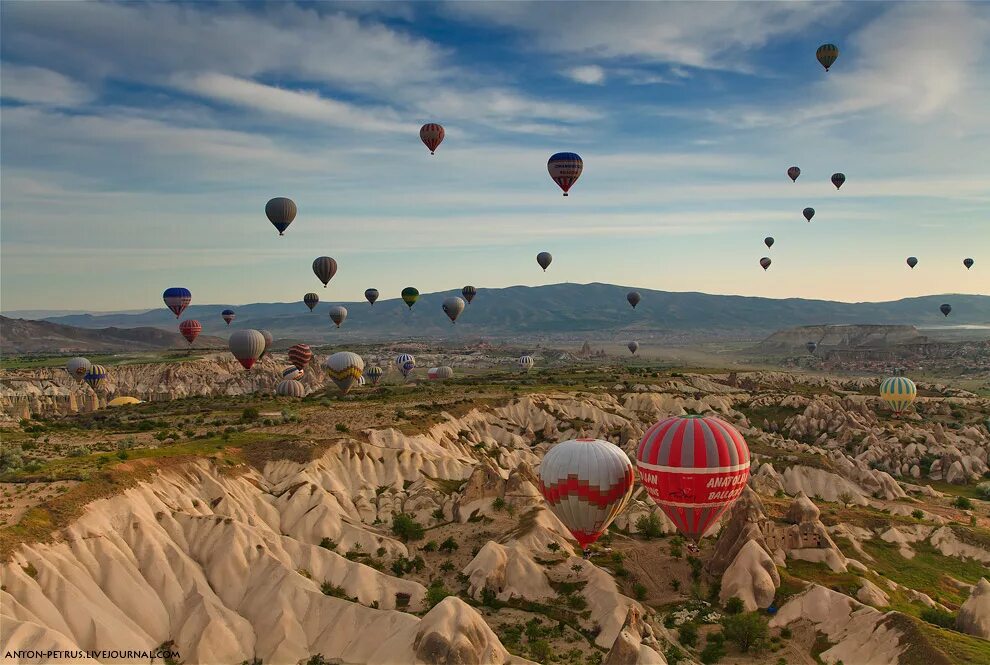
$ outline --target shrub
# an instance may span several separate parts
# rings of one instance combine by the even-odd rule
[[[977,485],[976,490],[979,497],[984,500],[990,501],[990,483],[984,482]]]
[[[451,553],[459,548],[458,544],[451,536],[444,540],[439,546],[439,550],[443,552]]]
[[[718,662],[725,654],[725,650],[724,645],[720,642],[715,642],[709,641],[700,654],[700,660],[705,665],[711,665]]]
[[[960,496],[954,500],[952,505],[960,509],[965,510],[971,510],[973,507],[972,501],[969,498]]]
[[[0,447],[0,472],[12,471],[21,468],[24,462],[21,454],[22,450],[19,446],[5,446]]]
[[[669,583],[671,587],[675,592],[679,591],[681,584],[679,580],[675,579],[671,579]]]
[[[497,595],[495,591],[486,586],[486,587],[482,589],[481,596],[481,600],[482,604],[487,606],[494,607],[497,601]]]
[[[442,580],[437,579],[433,581],[427,589],[426,600],[429,607],[433,607],[451,594],[444,586]]]
[[[506,505],[506,503],[503,497],[496,497],[493,502],[492,506],[496,511],[500,511],[504,509]]]
[[[735,615],[741,613],[744,609],[744,604],[741,598],[733,596],[726,601],[725,608],[725,612],[730,615]]]
[[[919,520],[923,519],[924,515],[923,511],[919,509],[916,509],[912,511],[911,516],[915,519]]]
[[[642,601],[646,598],[647,592],[647,587],[641,583],[635,583],[633,586],[634,597],[638,600]]]
[[[921,613],[921,618],[927,622],[945,628],[954,629],[956,618],[954,614],[935,608],[926,608]]]
[[[455,571],[455,566],[452,561],[447,561],[443,562],[439,568],[441,572],[447,573]]]
[[[423,551],[428,552],[432,552],[436,551],[438,546],[436,541],[432,540],[426,543],[422,548]]]
[[[260,413],[258,408],[254,407],[246,407],[242,412],[241,420],[245,422],[251,422],[256,421],[260,417]]]
[[[658,538],[663,536],[662,526],[662,522],[657,514],[653,513],[649,513],[638,518],[635,525],[638,532],[648,539]]]
[[[552,657],[553,651],[549,643],[546,639],[539,639],[529,643],[529,650],[536,660],[543,663],[550,662],[550,658]]]
[[[780,637],[783,639],[790,639],[792,636],[792,632],[790,628],[785,627],[780,630]]]
[[[343,433],[346,433],[350,431],[349,426],[343,423],[337,423],[335,426],[336,431]]]
[[[424,527],[415,521],[412,516],[406,513],[399,513],[393,519],[392,530],[393,534],[399,537],[405,542],[419,540],[424,536]]]
[[[752,648],[761,644],[766,640],[769,630],[767,621],[757,613],[745,613],[724,617],[722,621],[725,637],[736,644],[740,651],[747,652]]]
[[[697,644],[698,636],[697,626],[693,623],[686,623],[681,625],[678,631],[678,638],[680,642],[686,646],[694,648],[693,647]]]
[[[547,547],[549,551],[554,552],[556,552],[560,550],[560,545],[556,542],[551,542]]]
[[[330,550],[336,550],[337,544],[333,540],[328,537],[321,538],[320,547]]]

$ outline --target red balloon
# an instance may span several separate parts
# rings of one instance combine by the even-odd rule
[[[196,320],[185,320],[179,324],[179,330],[182,335],[187,341],[191,345],[201,332],[202,330],[202,325]]]
[[[288,348],[288,357],[291,363],[299,370],[304,370],[310,361],[313,355],[309,346],[305,344],[298,344]]]
[[[436,123],[428,123],[423,125],[420,131],[420,136],[421,140],[431,152],[433,155],[445,136],[445,131],[443,127]]]
[[[748,446],[740,433],[730,424],[718,418],[709,416],[676,416],[662,419],[646,432],[637,450],[637,466],[641,480],[651,498],[667,515],[682,534],[697,541],[722,514],[744,491],[750,472],[750,456]]]

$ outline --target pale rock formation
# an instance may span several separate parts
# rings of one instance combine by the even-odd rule
[[[861,602],[876,608],[883,608],[889,605],[889,595],[868,579],[862,578],[858,578],[861,585],[856,594],[857,599]]]
[[[642,619],[640,612],[637,608],[630,608],[624,623],[610,650],[604,660],[604,665],[667,665],[667,661],[660,652],[660,646],[654,636],[651,626]]]
[[[479,601],[485,588],[495,592],[498,600],[507,600],[514,597],[536,600],[552,598],[557,594],[549,584],[542,567],[531,558],[528,551],[518,545],[518,541],[514,541],[507,545],[502,545],[489,540],[462,572],[470,578],[469,594]]]
[[[780,578],[773,560],[767,551],[754,540],[748,540],[739,551],[723,575],[719,599],[724,603],[729,598],[735,596],[742,599],[746,612],[770,606],[780,584]]]
[[[769,521],[765,514],[763,506],[757,494],[747,486],[741,495],[729,510],[716,544],[715,549],[707,567],[714,576],[722,575],[731,565],[739,552],[749,541],[753,541],[769,555],[771,551],[764,536]]]
[[[845,572],[847,568],[845,557],[838,548],[819,519],[820,512],[817,506],[802,492],[794,500],[788,510],[786,519],[793,525],[775,533],[774,542],[768,543],[772,547],[780,546],[790,558],[825,564],[834,572]]]
[[[960,608],[957,616],[956,627],[959,631],[990,640],[990,583],[984,576],[974,587],[969,598],[963,604]]]
[[[770,622],[771,627],[782,627],[802,619],[810,621],[817,631],[824,633],[833,645],[819,655],[825,663],[855,663],[859,665],[898,665],[900,656],[908,646],[902,643],[902,634],[884,621],[885,615],[873,608],[858,602],[842,594],[818,585],[814,585],[785,603]]]
[[[802,493],[811,496],[820,496],[823,500],[836,502],[848,498],[850,503],[858,505],[868,505],[868,501],[863,492],[857,485],[835,473],[812,467],[798,465],[786,468],[782,474],[785,490],[788,494],[795,495]]]
[[[959,539],[949,526],[943,526],[931,534],[930,542],[943,554],[947,556],[972,559],[990,565],[990,551],[975,545],[966,543]]]

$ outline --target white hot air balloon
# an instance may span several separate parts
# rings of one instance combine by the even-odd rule
[[[329,317],[335,324],[338,329],[346,319],[348,314],[346,307],[337,305],[330,308],[329,313]]]
[[[454,372],[452,368],[448,366],[441,366],[428,369],[428,378],[432,380],[441,380],[453,378]]]
[[[234,332],[229,339],[229,349],[234,356],[246,370],[250,370],[264,352],[266,347],[266,340],[262,333],[253,329],[245,329]]]
[[[71,376],[79,382],[81,382],[92,365],[90,361],[83,357],[74,357],[67,362],[66,369],[70,376]]]
[[[534,365],[534,361],[532,357],[528,355],[522,355],[518,360],[518,364],[523,370],[528,372]]]
[[[325,365],[331,379],[345,395],[352,386],[356,384],[363,375],[364,367],[363,359],[357,354],[345,351],[336,353],[330,356]]]
[[[451,320],[452,324],[456,322],[457,317],[462,313],[465,308],[465,301],[459,297],[451,297],[444,300],[442,304],[442,308],[444,312]]]
[[[635,474],[632,463],[621,449],[606,441],[589,438],[580,438],[555,444],[544,457],[539,468],[540,490],[552,511],[564,524],[583,548],[596,541],[627,504],[632,494]]]
[[[403,377],[407,377],[415,369],[416,363],[415,358],[410,354],[399,354],[395,360],[395,364],[402,374]]]
[[[276,388],[276,395],[297,398],[301,398],[305,396],[305,387],[297,380],[287,379],[280,382],[279,383]]]

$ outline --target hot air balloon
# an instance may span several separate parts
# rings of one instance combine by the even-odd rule
[[[410,310],[417,301],[420,295],[418,290],[413,287],[405,287],[401,293],[401,297]]]
[[[806,348],[810,354],[814,354],[818,346],[816,342],[812,341],[808,341],[805,346],[806,346]]]
[[[338,387],[342,393],[346,394],[349,390],[362,376],[364,368],[364,363],[361,357],[353,352],[335,352],[324,365],[331,379]]]
[[[67,372],[75,379],[80,382],[82,381],[93,364],[87,359],[83,357],[74,357],[69,360],[66,365]]]
[[[793,166],[787,169],[787,174],[794,183],[798,177],[799,177],[801,173],[801,169],[797,166]]]
[[[815,210],[810,207],[806,207],[803,211],[803,215],[809,223],[815,214]]]
[[[907,265],[912,269],[918,264],[918,260],[915,256],[911,256],[906,259],[906,261]]]
[[[365,375],[362,372],[362,375],[358,377],[358,381],[357,382],[358,386],[364,386],[366,383]]]
[[[268,201],[265,208],[266,216],[279,232],[280,236],[284,235],[284,231],[292,222],[296,216],[297,212],[297,206],[292,200],[284,197],[277,197]]]
[[[366,299],[372,307],[379,297],[379,290],[372,288],[368,288],[364,294]]]
[[[449,297],[444,300],[442,304],[442,309],[454,325],[457,318],[463,311],[465,307],[465,301],[458,297]]]
[[[289,348],[287,353],[289,361],[298,369],[303,371],[311,360],[313,354],[309,346],[305,344],[300,343]]]
[[[834,173],[831,177],[831,182],[838,190],[846,180],[846,176],[842,173]]]
[[[106,368],[101,365],[92,364],[83,377],[83,379],[95,392],[101,387],[108,375]]]
[[[448,366],[441,366],[439,367],[430,368],[427,373],[428,379],[433,380],[438,380],[449,379],[453,377],[454,373],[452,368]]]
[[[606,441],[588,438],[580,438],[555,444],[542,459],[539,470],[540,482],[539,487],[551,510],[568,529],[583,549],[596,541],[628,504],[634,488],[634,469],[626,454],[618,447]]]
[[[682,534],[697,541],[745,489],[750,469],[749,449],[743,437],[731,424],[713,416],[674,416],[660,420],[645,433],[637,452],[637,462],[640,478],[650,497],[667,515]]]
[[[635,341],[630,341],[627,345],[627,347],[631,353],[631,354],[635,354],[638,350],[639,346],[639,343]]]
[[[178,318],[191,301],[191,293],[188,289],[180,287],[170,287],[163,292],[163,299],[166,305],[175,315]]]
[[[274,340],[273,335],[270,331],[263,329],[258,331],[262,334],[265,341],[265,345],[264,349],[258,359],[259,361],[265,357],[270,349],[272,345]]]
[[[951,311],[952,309],[951,305],[947,304],[942,304],[939,309],[943,314],[943,315],[947,317]]]
[[[306,390],[302,383],[296,380],[290,379],[280,381],[276,388],[276,395],[284,397],[301,398],[305,396]]]
[[[236,317],[236,315],[234,311],[230,309],[226,309],[221,312],[221,316],[228,326]]]
[[[771,263],[772,263],[770,258],[768,257],[762,257],[759,262],[762,267],[765,271],[770,267]]]
[[[291,366],[286,368],[282,371],[282,375],[283,379],[288,380],[300,380],[305,374],[305,370],[297,368],[295,366]]]
[[[304,295],[304,302],[311,312],[313,311],[319,302],[319,298],[318,294],[310,292]]]
[[[553,154],[548,161],[548,170],[551,177],[563,191],[563,196],[568,196],[568,191],[579,178],[583,170],[583,161],[580,156],[575,153],[565,152]]]
[[[545,272],[547,268],[552,262],[552,255],[548,252],[544,251],[539,253],[536,258],[537,262]]]
[[[372,385],[377,385],[381,379],[384,373],[384,369],[379,366],[375,366],[370,368],[365,372],[365,376],[370,380]]]
[[[179,328],[180,333],[191,346],[202,330],[202,325],[196,320],[185,320],[180,323]]]
[[[348,312],[346,308],[339,305],[337,305],[330,308],[329,313],[330,319],[335,323],[337,328],[346,320]]]
[[[917,395],[917,389],[915,384],[912,380],[902,376],[895,376],[882,380],[879,391],[882,399],[889,404],[895,414],[899,414],[907,409],[913,402]]]
[[[435,154],[435,151],[445,137],[445,131],[443,127],[436,123],[427,123],[422,126],[420,130],[420,136],[421,140],[431,152],[431,155]]]
[[[403,377],[407,377],[414,370],[416,363],[415,358],[409,354],[399,354],[395,360],[395,364],[402,374]]]
[[[108,407],[118,407],[143,403],[142,400],[129,396],[121,396],[110,400],[107,404]]]
[[[839,55],[839,50],[837,46],[833,44],[827,43],[819,46],[816,52],[816,58],[825,69],[826,73]]]
[[[265,339],[260,331],[252,329],[236,330],[229,338],[229,349],[234,356],[246,370],[250,370],[264,352],[265,348]]]
[[[534,365],[534,360],[531,356],[527,355],[522,355],[518,360],[518,364],[524,371],[528,372]]]
[[[969,269],[973,266],[975,262],[972,258],[965,258],[963,261],[964,266],[968,269]]]
[[[631,291],[627,293],[626,298],[630,305],[635,309],[637,305],[641,300],[641,295],[636,291]]]
[[[314,260],[312,267],[314,273],[323,284],[325,288],[337,271],[337,263],[332,257],[322,256]]]
[[[462,289],[462,295],[465,301],[469,304],[472,302],[477,293],[477,289],[473,286],[464,286]]]

